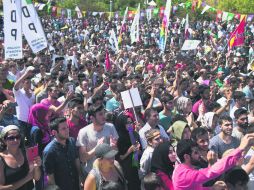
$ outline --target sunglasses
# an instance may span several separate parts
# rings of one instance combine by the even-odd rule
[[[21,135],[16,135],[18,136],[9,136],[5,137],[5,140],[10,141],[20,140],[21,139]]]

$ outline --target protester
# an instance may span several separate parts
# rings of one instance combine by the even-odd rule
[[[80,185],[79,181],[80,171],[80,162],[78,156],[78,152],[77,152],[74,139],[69,137],[69,129],[65,118],[55,118],[50,124],[50,128],[55,138],[45,147],[43,154],[43,164],[49,185],[57,185],[60,189],[64,190],[71,189],[76,190],[80,189],[79,185]]]
[[[84,186],[84,190],[92,190],[101,189],[103,185],[109,181],[119,182],[121,186],[121,189],[125,190],[129,189],[127,187],[127,183],[126,179],[125,179],[120,166],[114,159],[117,153],[117,151],[113,149],[108,144],[102,143],[95,148],[95,155],[97,159],[95,161],[93,165],[93,168],[89,173],[85,181]]]
[[[28,190],[32,190],[34,186],[33,180],[40,180],[41,172],[40,168],[41,164],[41,158],[37,155],[29,164],[26,154],[20,130],[17,126],[13,125],[8,125],[1,131],[0,142],[0,189],[13,189]]]

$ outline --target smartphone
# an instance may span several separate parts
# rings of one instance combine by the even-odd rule
[[[33,162],[36,156],[37,158],[38,154],[38,145],[35,145],[37,146],[27,148],[27,157],[29,162]]]

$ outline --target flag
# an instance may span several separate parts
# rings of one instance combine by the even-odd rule
[[[171,0],[167,0],[163,18],[160,32],[160,36],[159,47],[162,53],[163,52],[165,51],[166,44],[168,33],[169,20],[170,16],[171,6]]]
[[[111,46],[111,49],[115,51],[116,52],[120,51],[119,50],[118,45],[118,40],[117,42],[115,31],[112,29],[110,32],[109,42]]]
[[[152,9],[146,9],[146,14],[148,23],[151,19],[152,17]]]
[[[192,3],[192,11],[195,11],[197,4],[198,3],[197,0],[193,0]]]
[[[140,11],[140,3],[137,10],[137,11],[132,23],[130,33],[131,40],[131,44],[135,42],[138,42],[139,38],[139,27]]]
[[[185,39],[188,39],[190,35],[189,30],[189,17],[187,13],[185,21]]]
[[[240,46],[244,44],[244,35],[246,20],[244,17],[236,29],[231,33],[230,38],[228,42],[228,50],[230,51],[233,47],[238,46]]]
[[[107,49],[106,52],[105,65],[106,71],[110,71],[111,69],[111,65],[108,51]]]
[[[78,18],[82,18],[82,13],[79,7],[77,5],[75,8],[76,13],[77,11],[77,16]]]
[[[216,18],[216,22],[219,22],[222,18],[222,11],[218,10],[217,13]]]
[[[67,9],[67,18],[70,19],[72,18],[72,14],[71,9]]]
[[[47,5],[46,3],[47,7],[47,13],[50,14],[51,14],[51,7],[52,9],[51,4],[51,0],[48,0]]]
[[[212,7],[208,5],[206,5],[201,13],[202,14],[203,14]]]
[[[202,0],[198,0],[198,6],[196,7],[200,8],[202,3]]]
[[[118,41],[118,45],[121,45],[122,41],[122,35],[124,24],[125,26],[126,19],[128,12],[128,7],[126,7],[126,10],[125,10],[123,19],[119,34]]]

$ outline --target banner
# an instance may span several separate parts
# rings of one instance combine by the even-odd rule
[[[185,39],[188,39],[190,35],[189,30],[189,17],[187,13],[185,21]]]
[[[67,17],[68,19],[72,19],[72,14],[71,16],[72,12],[71,14],[71,9],[67,9]]]
[[[149,23],[152,17],[152,9],[146,9],[146,14],[148,23]]]
[[[116,52],[120,51],[119,50],[118,45],[118,43],[114,29],[113,28],[110,32],[109,42],[111,46],[111,49]]]
[[[139,4],[136,15],[135,16],[131,26],[130,34],[131,40],[131,44],[135,42],[138,42],[139,38],[139,27],[140,11],[140,4]]]
[[[181,50],[192,50],[197,48],[201,41],[199,40],[185,40],[184,44],[183,45]]]
[[[77,5],[75,8],[76,13],[77,11],[77,16],[78,18],[82,18],[82,13],[79,7]]]
[[[27,41],[33,52],[34,53],[36,53],[46,48],[47,48],[47,42],[41,23],[36,11],[33,5],[31,0],[23,0],[21,1],[22,7],[22,30],[25,37]]]
[[[165,51],[166,44],[168,33],[169,20],[170,16],[171,6],[171,0],[167,0],[166,7],[164,13],[161,29],[160,34],[160,38],[159,47],[162,53],[163,52]]]
[[[21,10],[21,6],[20,1],[10,1],[4,0],[3,2],[4,22],[4,39],[5,55],[5,59],[18,59],[22,58],[22,31],[21,16],[21,12],[18,10]]]
[[[122,41],[122,36],[123,28],[125,25],[126,19],[128,12],[128,7],[126,7],[126,8],[123,19],[119,34],[118,39],[118,44],[121,45]]]

